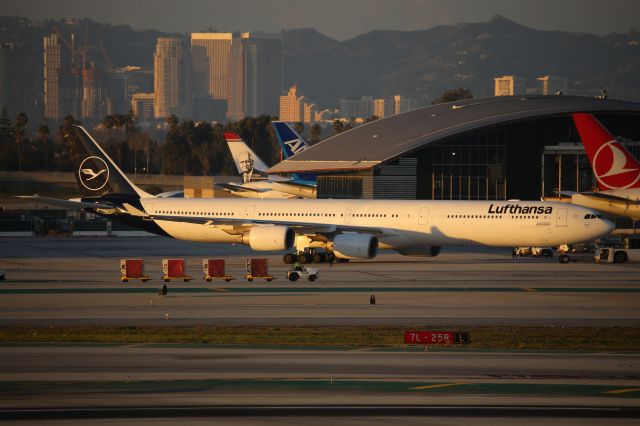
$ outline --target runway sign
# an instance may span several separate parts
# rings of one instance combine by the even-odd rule
[[[407,344],[423,345],[444,344],[466,344],[470,343],[470,332],[465,332],[443,331],[405,331],[404,336],[404,343]]]

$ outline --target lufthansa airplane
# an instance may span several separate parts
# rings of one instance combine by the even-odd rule
[[[599,191],[576,193],[571,195],[572,203],[596,209],[602,212],[629,217],[636,220],[640,218],[640,164],[628,150],[591,114],[583,113],[574,113],[573,119],[592,167],[597,183]]]
[[[136,187],[84,128],[74,125],[67,133],[67,140],[75,146],[70,150],[75,166],[75,175],[84,197],[72,200],[61,200],[32,196],[43,202],[92,211],[159,234],[185,240],[209,243],[240,243],[261,251],[288,250],[294,247],[321,247],[339,259],[363,258],[368,259],[375,257],[379,249],[392,249],[404,255],[435,256],[445,245],[530,246],[569,244],[594,239],[609,233],[614,225],[591,209],[564,203],[532,201],[472,201],[291,199],[287,200],[158,198]]]

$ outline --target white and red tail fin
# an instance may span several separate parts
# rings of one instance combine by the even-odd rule
[[[640,164],[626,148],[618,141],[614,137],[593,115],[585,113],[573,113],[573,119],[589,159],[600,190],[610,190],[636,188],[640,188]]]
[[[257,155],[242,139],[238,134],[226,132],[224,136],[229,148],[235,164],[240,174],[247,173],[252,173],[256,171],[264,174],[269,168]]]

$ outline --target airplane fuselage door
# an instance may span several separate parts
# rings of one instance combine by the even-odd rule
[[[418,219],[418,223],[422,225],[428,225],[429,208],[425,207],[421,207],[419,211]]]
[[[351,223],[352,211],[353,210],[346,210],[344,214],[345,216],[345,222],[346,224],[350,224]]]
[[[253,218],[255,211],[255,205],[249,205],[251,206],[247,206],[245,210],[245,218],[249,219],[252,218]]]
[[[556,226],[559,227],[566,227],[567,225],[567,209],[565,208],[559,208],[558,210],[557,208],[556,221]]]

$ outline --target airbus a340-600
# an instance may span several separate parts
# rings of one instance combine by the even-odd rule
[[[288,250],[294,246],[321,247],[341,259],[374,258],[379,249],[392,249],[404,255],[433,256],[438,254],[441,246],[451,245],[524,246],[557,245],[594,239],[610,232],[614,225],[589,208],[561,203],[533,201],[471,201],[291,199],[287,200],[158,198],[135,186],[83,127],[73,126],[67,133],[67,140],[75,146],[71,151],[79,187],[84,196],[80,199],[62,200],[38,197],[40,201],[92,211],[155,233],[180,239],[208,243],[243,243],[255,250]]]
[[[573,119],[592,167],[593,172],[596,178],[598,188],[598,192],[587,192],[575,193],[571,195],[572,203],[596,209],[602,212],[629,217],[633,219],[640,219],[640,163],[593,115],[585,113],[574,113]]]

